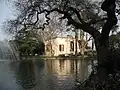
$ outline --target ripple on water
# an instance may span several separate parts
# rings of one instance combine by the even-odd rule
[[[88,72],[88,67],[89,67],[87,62],[85,61],[78,61],[77,65],[77,69],[76,66],[75,61],[69,60],[49,60],[43,61],[44,65],[40,63],[42,63],[43,62],[31,61],[32,60],[28,61],[29,60],[23,61],[15,61],[1,60],[0,63],[0,90],[76,90],[74,89],[76,81],[76,76],[81,77],[79,78],[84,78],[84,74],[85,76]],[[84,71],[81,71],[82,70]]]

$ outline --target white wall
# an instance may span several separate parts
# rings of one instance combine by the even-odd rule
[[[73,53],[74,55],[75,53],[75,39],[71,38],[63,37],[58,37],[60,38],[53,39],[51,40],[52,48],[53,52],[54,50],[54,56],[57,56],[61,54],[65,54],[65,55]],[[70,42],[73,41],[74,41],[74,51],[70,51]],[[64,51],[60,51],[59,49],[59,45],[64,45]],[[77,48],[78,46],[77,51],[78,52],[80,52],[79,45],[77,42]],[[91,48],[92,43],[90,42],[92,41],[88,42],[88,43]],[[47,51],[46,55],[50,55],[49,51],[48,53]],[[46,45],[48,42],[45,43],[45,44]]]

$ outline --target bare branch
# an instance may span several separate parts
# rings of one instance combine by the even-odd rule
[[[89,38],[86,42],[90,41],[91,39],[92,41],[92,36],[90,37]]]
[[[57,12],[64,15],[64,18],[63,19],[67,18],[68,20],[68,25],[72,25],[77,29],[81,29],[86,32],[87,32],[93,36],[95,38],[100,35],[100,32],[95,29],[96,28],[91,27],[88,25],[84,23],[82,24],[75,21],[71,16],[71,14],[67,13],[69,12],[59,10],[59,9],[56,8],[51,10],[50,11],[45,9],[46,10],[44,10],[39,13],[42,13],[47,12],[46,16],[47,16],[51,13],[56,11]],[[50,18],[46,18],[49,19],[46,21],[49,21]]]
[[[77,10],[78,9],[76,9],[72,7],[69,8],[77,15],[77,17],[81,23],[86,23],[82,20],[81,16]]]
[[[94,24],[107,20],[107,18],[101,18],[103,19],[93,20],[89,21],[87,24],[89,25]]]

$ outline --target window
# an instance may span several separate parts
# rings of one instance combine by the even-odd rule
[[[50,51],[50,45],[46,45],[46,51]]]
[[[74,42],[72,40],[70,43],[70,51],[74,51]]]
[[[59,45],[59,51],[64,51],[64,45],[62,44],[63,45]]]

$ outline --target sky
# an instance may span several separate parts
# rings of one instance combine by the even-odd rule
[[[3,40],[8,38],[9,37],[8,34],[5,33],[3,29],[2,31],[2,26],[3,22],[9,19],[12,19],[14,15],[13,8],[12,9],[12,4],[9,3],[12,3],[7,1],[9,0],[0,0],[0,40]]]
[[[11,1],[14,1],[12,0],[0,0],[0,40],[3,40],[9,38],[8,34],[6,34],[2,28],[2,25],[4,21],[14,18],[15,11],[14,13],[15,10],[12,6],[12,5]],[[97,0],[92,0],[95,1]],[[9,1],[9,2],[8,3],[8,1]]]

